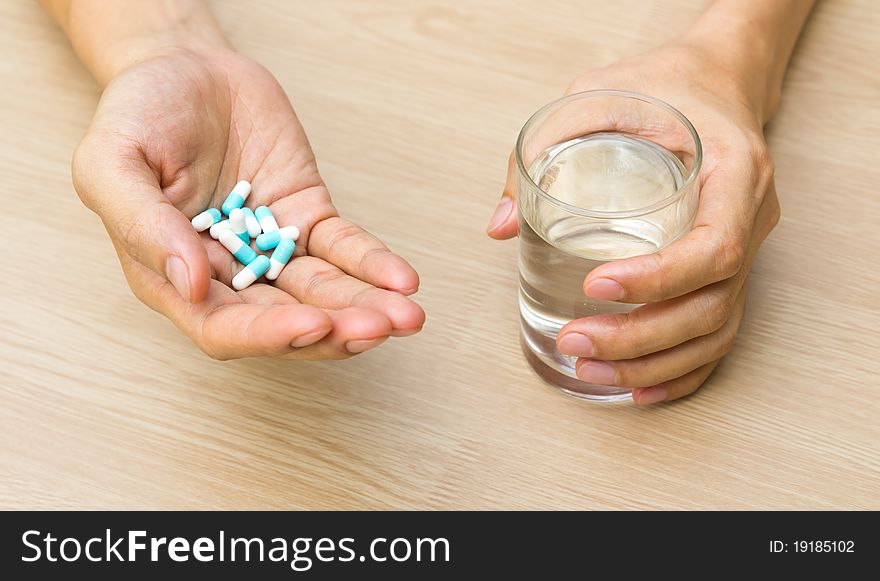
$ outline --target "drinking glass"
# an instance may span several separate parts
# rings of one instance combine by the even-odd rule
[[[692,124],[678,110],[658,99],[637,93],[614,90],[595,90],[570,95],[544,106],[527,121],[520,132],[515,151],[518,173],[520,245],[519,250],[521,337],[524,355],[540,377],[572,396],[589,400],[614,401],[631,399],[631,389],[593,384],[576,379],[574,357],[563,355],[556,349],[556,337],[561,328],[573,319],[603,314],[627,312],[641,305],[590,299],[583,292],[583,280],[594,268],[615,260],[656,252],[685,235],[692,228],[699,200],[698,178],[702,156],[700,139]]]

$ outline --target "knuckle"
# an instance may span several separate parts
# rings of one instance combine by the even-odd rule
[[[756,188],[756,195],[763,196],[765,191],[773,182],[775,174],[775,163],[772,157],[769,149],[762,135],[758,134],[752,134],[747,138],[749,157],[754,170],[754,176]]]
[[[382,247],[375,247],[367,250],[360,256],[359,261],[362,268],[366,266],[369,262],[378,258],[381,258],[387,255],[391,254],[390,250],[386,248]]]
[[[755,136],[750,139],[751,143],[749,148],[751,157],[761,176],[765,178],[771,178],[775,173],[775,163],[763,138],[759,136]]]
[[[213,316],[222,306],[218,305],[214,305],[205,312],[200,314],[195,324],[188,334],[195,345],[206,355],[212,359],[218,361],[226,361],[232,358],[228,349],[221,348],[223,344],[217,339],[217,322]],[[171,285],[167,281],[165,285]]]
[[[143,263],[143,256],[146,243],[150,240],[148,231],[148,227],[142,219],[136,216],[121,218],[116,226],[117,236],[124,245],[127,253],[137,262]]]
[[[643,386],[650,382],[645,380],[645,372],[634,362],[620,364],[613,364],[615,369],[615,380],[613,385],[617,386],[630,388]]]
[[[628,313],[620,313],[602,317],[602,333],[590,333],[594,346],[594,358],[610,360],[632,359],[654,351],[652,337],[646,330],[648,326],[640,324],[641,312],[638,308]]]
[[[736,330],[724,330],[721,335],[718,342],[717,348],[713,354],[715,360],[728,354],[732,349],[735,343],[736,335]]]
[[[308,297],[320,294],[325,286],[330,285],[346,276],[344,272],[331,267],[317,270],[310,274],[304,287],[304,295]]]
[[[730,278],[738,274],[743,264],[745,253],[745,247],[744,238],[738,234],[733,236],[720,237],[715,241],[713,254],[715,262],[715,269],[718,276],[719,280]]]
[[[627,333],[627,323],[625,318],[619,315],[613,315],[604,319],[603,333],[599,334],[592,334],[595,353],[593,355],[600,358],[618,356],[621,349],[617,348],[618,338],[625,337]],[[634,340],[629,344],[631,345],[636,341]]]
[[[768,224],[768,230],[771,231],[777,226],[781,218],[781,206],[775,193],[769,197],[768,202],[770,204],[770,208]]]
[[[775,179],[776,167],[775,162],[766,148],[761,155],[759,163],[765,180],[768,183]]]
[[[716,344],[716,349],[711,358],[713,360],[717,360],[728,354],[733,348],[735,344],[741,320],[742,311],[741,306],[737,309],[738,313],[734,317],[734,311],[736,308],[736,300],[731,296],[728,309],[728,319],[725,324],[718,333]]]
[[[340,244],[347,241],[351,241],[351,239],[359,237],[365,233],[359,226],[350,223],[346,223],[338,228],[336,230],[331,236],[328,242],[328,251],[331,252]]]
[[[697,317],[700,322],[698,328],[701,332],[697,335],[703,335],[717,331],[723,327],[730,315],[732,308],[733,300],[728,293],[720,292],[700,293],[697,302]]]
[[[651,256],[654,262],[654,282],[656,286],[655,292],[661,297],[667,297],[672,295],[670,276],[667,266],[668,259],[665,252],[662,250],[647,256]]]

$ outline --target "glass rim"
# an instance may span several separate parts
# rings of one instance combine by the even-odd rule
[[[533,186],[537,193],[551,203],[570,213],[586,217],[599,218],[623,218],[636,217],[655,212],[671,204],[686,190],[692,185],[701,169],[702,163],[702,145],[698,134],[690,120],[674,107],[660,99],[636,92],[612,89],[597,89],[574,93],[549,102],[531,115],[520,130],[516,143],[514,154],[519,173]],[[558,199],[541,188],[532,178],[526,168],[522,158],[522,149],[526,133],[536,123],[539,116],[560,105],[579,100],[604,96],[638,100],[662,109],[673,115],[689,132],[694,142],[696,150],[694,166],[682,185],[668,196],[650,205],[630,210],[592,210],[573,205]]]

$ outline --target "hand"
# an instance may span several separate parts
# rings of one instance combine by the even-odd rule
[[[743,314],[746,280],[759,246],[778,221],[780,212],[773,179],[773,167],[763,136],[761,111],[726,67],[695,47],[680,43],[583,75],[570,86],[566,94],[594,89],[624,89],[655,96],[677,107],[694,124],[703,142],[704,158],[700,177],[700,201],[694,229],[683,238],[656,253],[612,262],[595,269],[584,279],[584,293],[592,298],[646,304],[626,314],[600,315],[572,321],[561,329],[556,344],[562,353],[579,357],[576,368],[579,379],[595,383],[634,388],[633,399],[641,405],[676,399],[696,391],[733,344]],[[488,230],[491,237],[505,240],[517,234],[515,167],[511,161],[505,191]]]
[[[406,296],[416,292],[420,281],[415,271],[374,237],[337,215],[304,132],[282,88],[265,68],[229,49],[207,51],[173,50],[126,68],[108,84],[91,126],[76,151],[73,164],[74,185],[83,202],[100,216],[114,244],[128,282],[138,299],[169,318],[205,352],[218,359],[266,355],[311,359],[342,358],[372,348],[391,336],[415,334],[425,321],[423,311]],[[238,293],[230,288],[231,277],[242,267],[207,233],[196,233],[188,220],[206,208],[219,206],[238,179],[250,180],[254,187],[247,206],[269,205],[280,225],[297,225],[301,232],[294,257],[274,284],[258,283]]]

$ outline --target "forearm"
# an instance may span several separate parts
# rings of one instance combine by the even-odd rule
[[[131,64],[176,48],[195,49],[220,46],[227,47],[228,43],[208,7],[200,0],[38,0],[65,32],[80,59],[101,85],[105,85],[120,71]]]
[[[798,38],[816,0],[717,0],[697,21],[682,39],[683,43],[698,46],[722,64],[741,86],[751,105],[763,122],[770,120],[778,105],[784,74]]]

